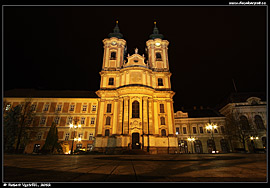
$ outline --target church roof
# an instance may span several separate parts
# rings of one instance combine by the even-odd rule
[[[122,39],[123,37],[123,36],[120,32],[119,26],[118,25],[118,21],[116,21],[116,26],[114,28],[113,33],[109,33],[108,37],[111,38],[111,37],[115,37],[119,39]]]
[[[187,112],[188,113],[188,117],[191,118],[196,118],[211,117],[223,117],[223,115],[222,115],[217,111],[213,109],[209,108],[193,108],[195,109],[191,109],[183,110],[183,112]]]
[[[159,31],[156,25],[156,22],[154,22],[154,26],[155,24],[153,31],[153,33],[148,37],[151,39],[159,38],[162,39],[165,37],[161,34],[159,34]]]
[[[64,90],[45,90],[27,89],[11,89],[13,90],[8,90],[4,92],[4,97],[23,97],[28,98],[26,97],[35,98],[98,98],[98,97],[95,92],[96,91],[82,91]]]

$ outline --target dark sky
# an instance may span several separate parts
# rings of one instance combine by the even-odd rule
[[[176,92],[174,99],[174,105],[175,111],[180,110],[181,106],[187,107],[195,105],[200,105],[213,107],[217,105],[223,97],[234,90],[232,78],[234,79],[238,92],[249,92],[266,91],[266,6],[181,6],[172,7],[148,6],[144,7],[120,6],[107,7],[89,6],[35,6],[27,7],[5,6],[4,11],[4,90],[16,88],[34,88],[54,90],[56,89],[83,90],[95,91],[99,89],[100,76],[99,72],[102,66],[103,54],[103,41],[113,29],[118,19],[120,30],[127,42],[127,49],[129,54],[133,54],[136,46],[139,50],[139,54],[145,54],[145,44],[153,30],[153,22],[157,20],[157,26],[159,30],[170,43],[168,51],[171,75],[172,90]]]

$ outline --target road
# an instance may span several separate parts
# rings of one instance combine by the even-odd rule
[[[176,154],[168,155],[166,155],[4,155],[4,182],[266,182],[267,167],[266,154]]]

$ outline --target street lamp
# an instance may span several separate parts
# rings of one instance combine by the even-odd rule
[[[209,122],[206,127],[207,131],[211,131],[212,135],[212,138],[211,138],[213,142],[214,144],[215,142],[214,141],[214,135],[213,135],[215,128],[216,130],[218,126],[215,124],[210,122],[210,119]],[[215,152],[216,152],[215,143],[214,145],[213,150]]]
[[[73,140],[72,141],[71,154],[73,154],[73,149],[74,141],[79,141],[80,143],[81,139],[80,137],[78,138],[76,137],[75,139],[75,130],[79,128],[81,128],[81,124],[76,125],[78,124],[77,123],[79,120],[79,118],[78,118],[74,119],[74,121],[75,125],[73,125],[72,121],[69,126],[71,130],[72,128],[74,131]]]

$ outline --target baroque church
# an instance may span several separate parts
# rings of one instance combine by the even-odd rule
[[[168,48],[169,42],[163,39],[163,35],[159,33],[156,24],[152,33],[146,44],[148,55],[148,61],[145,63],[145,57],[139,54],[136,48],[134,55],[128,55],[125,62],[124,55],[126,47],[126,42],[122,37],[117,22],[113,33],[109,33],[109,38],[103,39],[104,49],[103,65],[101,72],[100,90],[96,92],[100,99],[97,122],[96,133],[96,141],[95,145],[96,149],[101,149],[112,146],[117,149],[130,148],[137,149],[142,148],[147,151],[168,150],[168,148],[174,151],[177,146],[177,139],[175,133],[174,121],[173,98],[175,93],[171,90],[170,75],[168,57]],[[115,137],[107,137],[112,134]]]
[[[266,149],[266,105],[265,98],[256,94],[246,95],[237,101],[228,101],[218,113],[201,107],[190,112],[179,111],[174,114],[173,97],[175,93],[171,89],[168,50],[169,43],[159,31],[155,22],[153,32],[146,43],[146,50],[147,58],[143,55],[138,54],[138,48],[132,55],[126,54],[126,43],[116,21],[116,25],[111,34],[103,40],[104,50],[102,68],[100,72],[100,88],[97,92],[83,91],[44,91],[16,89],[4,92],[4,115],[17,105],[24,106],[30,104],[30,109],[34,114],[33,118],[24,125],[28,127],[27,139],[23,139],[20,146],[25,153],[38,153],[44,144],[52,123],[56,123],[58,130],[58,139],[61,144],[65,154],[69,154],[76,150],[91,151],[106,153],[124,153],[130,151],[140,151],[152,154],[165,153],[219,153],[234,152],[241,147],[250,152],[256,149]],[[245,142],[240,142],[237,136],[231,137],[228,124],[228,117],[235,113],[235,108],[240,109],[234,117],[239,125],[245,124],[244,137]]]

